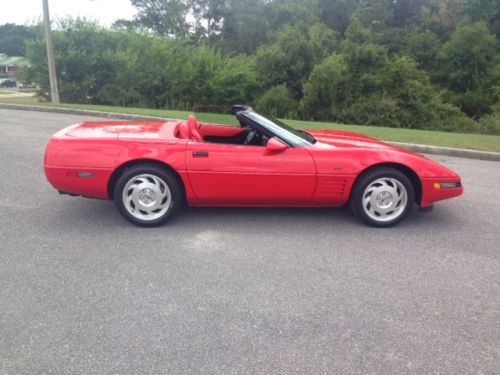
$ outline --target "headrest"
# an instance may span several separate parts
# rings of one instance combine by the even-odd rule
[[[181,139],[189,139],[189,131],[187,123],[183,122],[181,122],[177,125],[176,130],[176,136]]]
[[[203,142],[203,138],[199,132],[199,125],[197,120],[194,115],[189,115],[187,125],[188,125],[189,133],[189,138],[196,141],[201,142]]]

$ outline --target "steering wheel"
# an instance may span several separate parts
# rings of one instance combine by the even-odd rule
[[[247,135],[244,141],[244,145],[249,145],[253,140],[257,134],[257,131],[253,130],[251,130]]]

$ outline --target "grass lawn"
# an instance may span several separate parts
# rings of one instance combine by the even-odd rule
[[[411,143],[478,150],[500,152],[500,136],[496,135],[467,134],[432,131],[368,126],[290,120],[285,121],[296,128],[307,129],[327,129],[344,130],[362,133],[377,138],[388,141]],[[122,113],[161,117],[165,118],[186,119],[190,112],[184,111],[162,110],[139,108],[130,108],[77,104],[68,104],[64,103],[56,106],[65,108],[82,109],[115,113]],[[238,123],[233,116],[217,114],[200,113],[195,116],[202,122],[237,125]],[[49,106],[54,106],[50,103],[39,102],[34,98],[1,98],[0,102],[7,103]]]

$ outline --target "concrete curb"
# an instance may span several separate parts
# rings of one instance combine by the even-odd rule
[[[36,111],[57,113],[79,115],[108,118],[139,121],[164,120],[176,120],[178,119],[163,118],[151,116],[137,115],[95,111],[91,110],[62,108],[17,104],[0,103],[0,108],[5,109]],[[415,144],[396,142],[385,142],[392,145],[411,150],[415,152],[439,155],[459,157],[464,158],[494,161],[500,162],[500,153],[465,149],[461,149],[426,145]]]
[[[439,155],[458,157],[464,158],[475,159],[500,162],[500,153],[465,149],[461,149],[426,145],[415,144],[395,142],[386,142],[386,143],[403,148],[410,150],[414,152]]]
[[[20,98],[29,98],[33,97],[33,95],[29,93],[18,92],[14,92],[3,91],[4,95],[3,93],[0,97],[0,99]],[[7,92],[7,94],[5,93]]]
[[[0,109],[7,109],[45,112],[77,115],[83,115],[95,117],[118,119],[140,121],[177,120],[179,119],[162,118],[151,116],[138,115],[96,111],[90,110],[79,109],[75,109],[56,107],[52,107],[29,105],[20,104],[0,103]]]

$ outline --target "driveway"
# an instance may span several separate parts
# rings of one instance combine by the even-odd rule
[[[188,209],[162,228],[139,229],[122,220],[111,202],[61,196],[46,183],[42,168],[44,147],[50,135],[60,128],[84,119],[80,116],[0,109],[0,353],[0,374],[392,374],[499,374],[500,368],[500,163],[447,157],[431,157],[462,174],[465,196],[437,204],[431,213],[414,212],[404,223],[392,229],[379,230],[360,225],[346,209]]]

